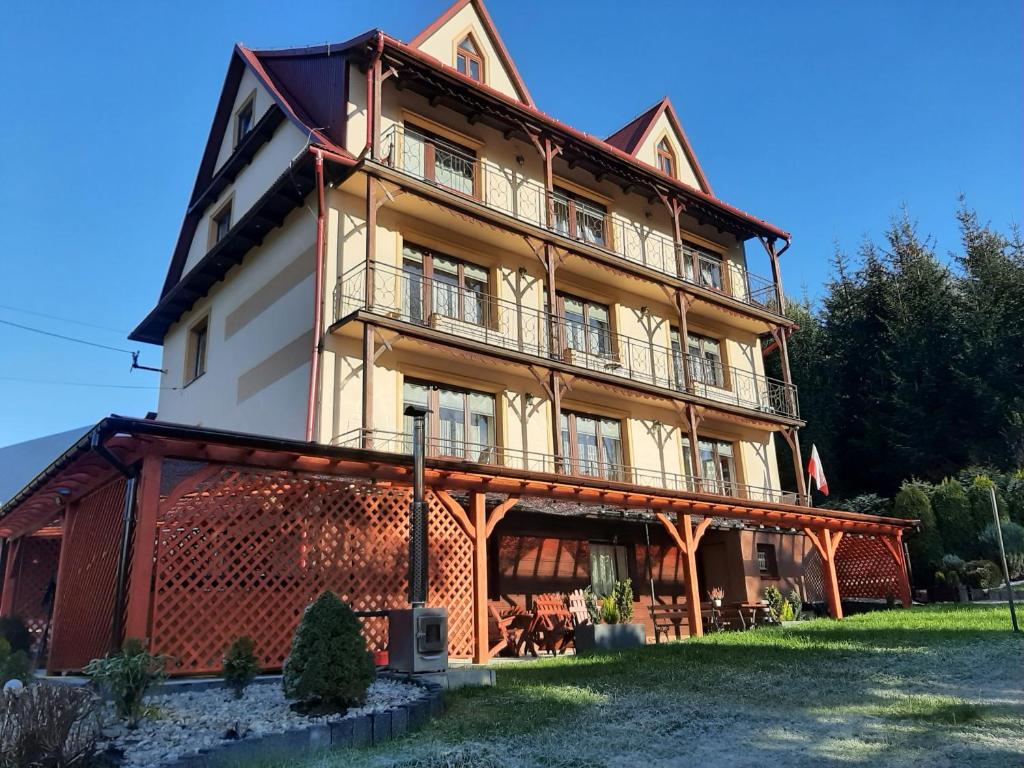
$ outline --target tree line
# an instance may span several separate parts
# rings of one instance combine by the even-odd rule
[[[953,487],[971,498],[970,515],[957,511],[940,532],[937,520],[922,558],[938,568],[943,555],[983,556],[978,539],[984,527],[976,482],[996,482],[1009,517],[1017,517],[1014,503],[1020,481],[1020,521],[1024,519],[1024,385],[1024,242],[1016,225],[1003,232],[984,222],[962,202],[956,214],[961,237],[957,249],[944,260],[936,253],[933,239],[922,236],[905,209],[894,217],[880,242],[865,241],[853,256],[837,248],[832,271],[821,300],[788,301],[785,314],[800,326],[789,339],[790,366],[807,426],[799,432],[804,458],[815,443],[828,475],[831,495],[824,505],[911,516],[909,507],[920,508],[921,497],[905,488],[915,487],[928,502],[948,511],[947,495],[959,496]],[[796,482],[785,444],[777,440],[783,484]],[[765,358],[768,375],[782,376],[778,354]]]

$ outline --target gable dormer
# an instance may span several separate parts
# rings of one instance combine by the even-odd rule
[[[632,155],[638,160],[657,169],[666,175],[708,194],[712,192],[672,105],[666,97],[608,137],[606,142]]]
[[[448,10],[410,41],[410,45],[435,58],[469,78],[530,106],[535,105],[488,13],[481,0],[458,0]]]

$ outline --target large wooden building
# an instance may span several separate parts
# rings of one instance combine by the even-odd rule
[[[450,607],[452,655],[486,660],[488,601],[527,604],[534,594],[633,579],[641,620],[652,602],[687,604],[689,633],[702,632],[699,603],[711,586],[722,586],[729,601],[758,600],[768,584],[796,590],[841,617],[841,598],[898,596],[909,602],[902,521],[809,508],[797,433],[803,422],[789,368],[780,257],[789,248],[790,234],[716,197],[670,101],[663,99],[603,140],[574,129],[539,111],[481,1],[460,0],[407,44],[375,29],[341,44],[263,52],[236,46],[161,296],[132,338],[162,345],[164,370],[157,419],[105,419],[2,509],[0,535],[6,538],[2,610],[46,623],[40,596],[55,579],[50,669],[75,670],[119,637],[143,637],[189,672],[213,670],[226,643],[241,633],[255,636],[268,667],[279,665],[303,605],[321,589],[332,588],[360,609],[404,605],[411,445],[405,405],[427,405],[432,601]],[[797,488],[781,488],[776,453],[781,440],[795,464]],[[765,375],[765,356],[781,356],[782,381]],[[366,633],[375,645],[387,642],[384,627],[370,618]]]

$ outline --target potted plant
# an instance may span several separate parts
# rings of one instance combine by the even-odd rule
[[[725,593],[724,588],[719,586],[711,588],[708,593],[713,605],[717,608],[721,608]]]
[[[585,591],[588,601],[588,608],[592,619],[591,623],[579,625],[575,630],[575,646],[577,654],[596,651],[615,651],[641,646],[646,643],[646,632],[643,624],[632,622],[634,612],[633,595],[630,579],[616,582],[612,593],[599,599],[589,589]]]

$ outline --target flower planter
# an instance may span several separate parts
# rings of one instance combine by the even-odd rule
[[[577,627],[575,631],[575,646],[577,653],[584,653],[598,651],[616,651],[643,646],[646,642],[646,633],[644,625],[639,623],[629,623],[625,624],[588,624]]]

